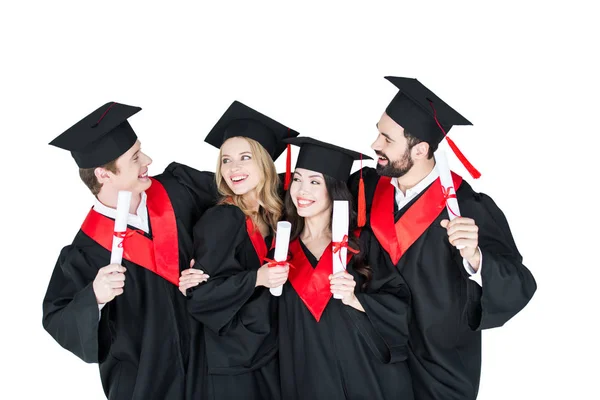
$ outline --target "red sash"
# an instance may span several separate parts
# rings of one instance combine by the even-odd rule
[[[178,236],[174,211],[166,190],[157,180],[151,178],[152,184],[146,192],[147,196],[147,207],[152,230],[153,239],[149,239],[140,231],[127,228],[123,245],[123,258],[155,273],[175,285],[179,285],[179,259]],[[112,248],[114,225],[115,221],[91,209],[81,227],[82,231],[100,245],[110,252]]]
[[[248,215],[246,218],[246,229],[256,253],[259,258],[261,267],[266,257],[268,252],[266,244],[264,239],[260,231],[253,223],[252,219]]]
[[[434,221],[438,217],[445,207],[447,196],[441,185],[439,178],[435,180],[425,192],[403,215],[398,221],[394,224],[394,186],[390,183],[391,177],[381,177],[377,185],[371,209],[370,220],[371,229],[382,246],[390,256],[393,263],[397,264],[400,259],[410,247]],[[458,174],[452,173],[455,191],[457,190],[462,182],[462,178]]]
[[[312,315],[319,321],[326,306],[332,296],[330,285],[329,275],[333,273],[332,244],[328,245],[315,268],[313,268],[303,251],[300,243],[298,239],[289,243],[289,247],[292,257],[290,262],[294,267],[289,269],[288,279],[296,292],[302,300]],[[351,258],[352,254],[348,253],[348,262]]]

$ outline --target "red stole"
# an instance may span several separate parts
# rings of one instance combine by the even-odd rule
[[[332,244],[328,245],[315,268],[313,268],[310,262],[307,258],[298,239],[289,243],[289,248],[291,255],[290,264],[294,264],[289,270],[288,279],[296,292],[302,300],[312,315],[319,321],[326,306],[332,296],[329,277],[333,271],[333,261]],[[352,255],[349,251],[347,261],[351,259]]]
[[[151,177],[152,184],[146,192],[147,198],[147,206],[150,222],[152,226],[152,239],[147,238],[141,231],[127,228],[126,234],[123,245],[123,258],[155,273],[175,285],[179,285],[179,258],[178,235],[174,211],[167,193],[162,184]],[[81,227],[82,231],[100,245],[110,252],[112,247],[114,224],[113,220],[91,209]]]
[[[253,223],[251,217],[247,216],[246,219],[246,229],[249,237],[251,241],[259,260],[261,267],[266,257],[268,252],[266,244],[264,239],[260,231]]]
[[[381,177],[377,185],[371,209],[370,220],[371,229],[382,246],[390,256],[393,263],[397,264],[400,259],[410,247],[438,217],[445,207],[447,197],[438,177],[421,196],[402,216],[398,221],[394,224],[394,186],[390,183],[391,177]],[[462,177],[452,172],[454,187],[456,191],[462,182]]]

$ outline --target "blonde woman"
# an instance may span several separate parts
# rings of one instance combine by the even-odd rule
[[[282,153],[286,146],[281,140],[298,135],[282,125],[238,102],[234,102],[206,138],[207,142],[221,149],[215,176],[221,199],[219,204],[206,212],[194,229],[194,271],[183,274],[180,283],[180,290],[187,290],[189,313],[203,325],[202,335],[195,335],[201,340],[191,345],[189,378],[190,396],[215,399],[280,399],[279,371],[277,360],[276,298],[270,295],[268,288],[280,286],[287,280],[288,266],[269,267],[264,260],[270,247],[272,236],[283,211],[283,205],[278,192],[280,184],[273,161]],[[209,276],[208,281],[200,283],[200,270]]]

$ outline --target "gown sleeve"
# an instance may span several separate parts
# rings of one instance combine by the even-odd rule
[[[203,270],[209,276],[209,280],[192,289],[188,296],[188,309],[192,316],[216,333],[223,334],[241,323],[237,314],[255,292],[257,272],[248,269],[237,260],[236,255],[246,232],[244,215],[236,207],[227,205],[220,205],[212,208],[205,213],[194,229],[194,268]]]
[[[356,293],[357,298],[365,310],[362,322],[367,324],[362,326],[364,332],[368,332],[373,346],[382,348],[376,344],[383,342],[387,351],[383,358],[385,363],[393,363],[405,360],[407,356],[408,328],[410,313],[410,293],[406,284],[400,274],[396,273],[391,265],[387,262],[383,251],[370,231],[363,230],[360,237],[361,249],[366,255],[365,262],[371,267],[372,277],[368,285],[364,290],[360,288],[362,279],[357,280]],[[355,317],[355,322],[360,319]]]
[[[460,187],[458,193],[462,214],[466,217],[473,218],[479,229],[479,245],[483,260],[481,267],[482,287],[469,279],[468,286],[468,318],[471,329],[480,330],[498,327],[503,325],[525,307],[533,296],[537,288],[536,282],[531,272],[522,263],[523,259],[517,248],[504,214],[489,196],[469,190],[465,190],[467,195],[460,198]]]
[[[105,314],[101,316],[92,285],[99,268],[92,263],[86,256],[85,251],[73,245],[63,248],[54,269],[43,302],[43,327],[60,345],[87,363],[94,363],[101,362],[107,354],[110,341],[108,330],[108,320]]]
[[[215,181],[214,173],[209,171],[199,171],[186,165],[175,162],[171,162],[165,170],[165,173],[171,175],[187,192],[194,204],[197,212],[196,222],[202,213],[215,205],[219,197]]]

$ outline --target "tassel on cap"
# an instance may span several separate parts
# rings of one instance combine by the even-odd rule
[[[448,137],[446,132],[440,123],[437,117],[437,113],[433,104],[433,102],[429,101],[430,105],[434,112],[434,118],[438,126],[444,134],[444,136],[448,143],[450,147],[466,169],[474,179],[478,179],[482,174],[473,166],[459,149],[455,143]]]

